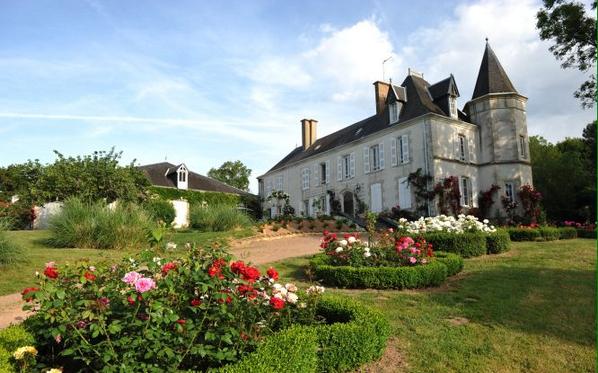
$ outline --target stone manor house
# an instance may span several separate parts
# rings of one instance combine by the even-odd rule
[[[322,138],[317,137],[317,120],[301,119],[302,145],[293,150],[263,175],[258,177],[260,197],[264,198],[264,207],[273,217],[280,213],[278,205],[266,198],[274,191],[283,191],[289,195],[289,202],[298,214],[313,216],[321,213],[330,214],[332,206],[331,195],[344,213],[355,215],[359,203],[365,203],[370,211],[379,212],[398,206],[402,209],[414,210],[416,201],[412,188],[407,182],[408,175],[418,170],[438,181],[450,176],[458,177],[462,205],[466,210],[478,206],[478,195],[495,184],[501,188],[495,196],[491,214],[502,213],[501,195],[514,200],[520,187],[532,183],[526,119],[526,98],[517,92],[490,46],[486,44],[473,95],[461,111],[456,101],[460,95],[453,75],[432,85],[424,79],[423,74],[410,70],[401,85],[378,81],[374,83],[376,114]],[[438,214],[435,203],[428,205],[428,215]]]

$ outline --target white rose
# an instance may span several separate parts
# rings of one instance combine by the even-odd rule
[[[335,252],[339,253],[343,251],[343,248],[341,247],[339,247],[335,249]]]
[[[356,242],[356,238],[352,236],[348,238],[348,243],[352,244]]]
[[[371,253],[368,251],[364,253],[364,257],[366,257],[366,258],[371,256]]]
[[[347,240],[343,239],[344,240],[339,241],[339,244],[342,246],[346,246],[348,244]]]
[[[278,298],[284,300],[284,296],[280,293],[277,293],[273,295],[274,298]]]
[[[288,302],[294,304],[298,301],[298,296],[294,293],[289,292],[286,297]]]
[[[285,286],[286,289],[290,292],[296,292],[298,290],[296,285],[291,283],[287,283]]]

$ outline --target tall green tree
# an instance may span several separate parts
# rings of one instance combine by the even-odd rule
[[[584,4],[578,1],[556,0],[543,0],[543,6],[537,14],[537,21],[536,26],[539,30],[541,39],[554,41],[549,49],[558,60],[562,61],[562,68],[576,68],[583,72],[589,72],[589,77],[573,95],[580,100],[583,107],[588,108],[593,107],[596,97],[596,76],[593,72],[596,61],[596,19],[586,11]],[[592,10],[596,10],[597,0],[592,0],[591,5]]]
[[[226,161],[218,168],[211,168],[208,173],[208,176],[215,179],[242,190],[248,191],[249,187],[249,180],[252,170],[245,166],[241,161],[237,160],[238,161]]]

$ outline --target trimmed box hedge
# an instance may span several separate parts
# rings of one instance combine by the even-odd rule
[[[267,338],[255,351],[236,363],[214,370],[221,373],[264,372],[339,372],[354,370],[363,364],[381,357],[390,333],[390,327],[383,314],[349,298],[336,296],[324,296],[318,305],[318,314],[324,316],[328,323],[324,325],[291,327]]]
[[[560,237],[560,232],[558,228],[552,227],[540,227],[539,230],[542,237],[545,241],[551,241],[558,240]]]
[[[597,237],[596,231],[594,230],[581,229],[577,229],[577,237],[581,238],[585,238],[596,239]]]
[[[577,230],[573,227],[560,227],[562,228],[558,228],[559,232],[559,239],[573,239],[577,238]]]
[[[436,260],[444,264],[447,268],[447,276],[449,277],[461,272],[464,266],[464,260],[458,255],[440,251],[434,253]]]
[[[32,335],[21,325],[13,325],[4,329],[0,329],[0,372],[17,372],[18,368],[13,365],[12,355],[16,349],[25,346],[35,346],[34,339]]]
[[[408,288],[417,288],[437,286],[443,283],[450,272],[454,272],[457,268],[462,269],[462,258],[452,253],[447,253],[425,265],[393,267],[367,267],[333,266],[328,263],[328,257],[324,254],[317,254],[310,263],[316,277],[329,285],[345,288],[403,289]]]
[[[464,258],[474,257],[486,254],[487,250],[486,241],[486,234],[482,233],[462,233],[458,234],[446,232],[432,232],[423,234],[423,238],[427,241],[432,244],[434,249],[457,254]],[[419,237],[414,234],[413,238]]]
[[[508,228],[508,232],[511,240],[514,241],[537,241],[542,239],[540,231],[536,229],[528,228]]]
[[[486,238],[487,254],[496,254],[510,250],[511,241],[509,233],[507,231],[499,229],[495,232],[486,234]]]

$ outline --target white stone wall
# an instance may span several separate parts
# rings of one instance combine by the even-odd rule
[[[51,217],[59,213],[62,209],[63,203],[61,202],[51,202],[45,204],[42,206],[35,206],[34,208],[35,218],[33,222],[33,229],[48,229],[48,222]]]
[[[175,218],[172,224],[174,228],[185,228],[189,226],[190,222],[189,215],[189,211],[190,207],[188,202],[185,200],[173,200],[169,202],[171,202],[174,208],[176,213]]]

